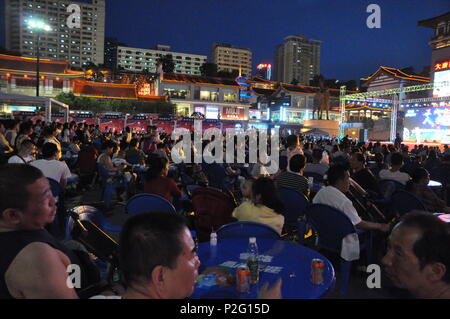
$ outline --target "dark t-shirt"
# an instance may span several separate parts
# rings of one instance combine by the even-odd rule
[[[358,183],[364,190],[372,192],[378,194],[380,193],[380,191],[378,183],[375,177],[369,169],[365,168],[357,172],[352,175],[352,179]]]

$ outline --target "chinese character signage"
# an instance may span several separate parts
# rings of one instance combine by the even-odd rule
[[[449,60],[440,62],[435,64],[434,66],[434,70],[435,72],[440,71],[449,70],[450,68],[450,58]]]
[[[245,120],[245,112],[244,108],[230,107],[223,107],[222,115],[221,117],[222,119],[235,120]]]

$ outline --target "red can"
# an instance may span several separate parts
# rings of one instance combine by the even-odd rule
[[[250,271],[247,265],[243,264],[238,267],[236,271],[236,288],[238,292],[243,293],[248,293],[250,289]]]
[[[325,265],[323,260],[319,259],[313,259],[311,262],[311,282],[316,285],[318,285],[323,284],[324,280],[324,275],[323,277]]]

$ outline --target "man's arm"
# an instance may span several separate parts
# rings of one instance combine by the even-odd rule
[[[67,277],[68,279],[67,267],[70,263],[69,258],[61,252],[53,248],[45,243],[37,242],[28,245],[19,253],[9,267],[5,275],[6,284],[12,296],[16,298],[33,299],[79,299],[75,291],[67,285]]]

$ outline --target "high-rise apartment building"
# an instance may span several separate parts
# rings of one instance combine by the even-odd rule
[[[290,83],[297,80],[299,85],[308,85],[315,75],[320,75],[320,50],[322,41],[308,39],[306,36],[300,35],[289,36],[284,39],[285,43],[277,46],[275,54],[274,72],[275,80],[281,82]]]
[[[206,62],[208,56],[192,54],[173,52],[170,51],[171,47],[164,45],[157,45],[156,49],[146,49],[118,46],[117,49],[117,66],[130,71],[137,72],[141,72],[146,69],[150,72],[157,72],[157,59],[166,55],[171,55],[175,65],[174,73],[181,74],[201,75],[200,67]]]
[[[62,0],[5,0],[5,43],[8,50],[19,52],[22,56],[36,57],[37,32],[32,30],[27,26],[30,20],[38,19],[51,27],[50,31],[41,31],[39,39],[39,57],[54,60],[68,60],[73,67],[82,67],[90,62],[96,64],[103,64],[104,60],[105,9],[105,0],[80,0],[76,1]]]
[[[218,65],[218,71],[226,71],[230,72],[235,71],[241,72],[242,76],[250,76],[252,72],[252,53],[250,49],[242,48],[235,48],[231,46],[233,45],[222,43],[213,43],[211,51],[211,62]]]

